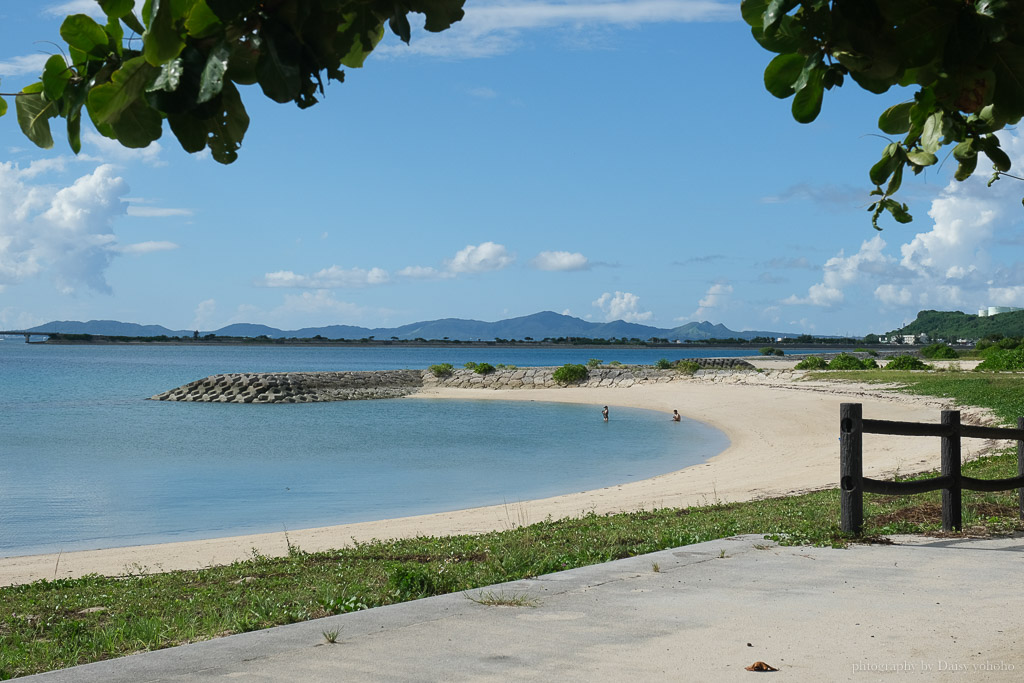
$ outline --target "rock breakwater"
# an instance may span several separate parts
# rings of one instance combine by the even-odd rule
[[[294,403],[391,398],[405,396],[425,388],[438,387],[474,389],[512,389],[555,388],[563,386],[553,380],[554,367],[506,368],[481,375],[467,369],[459,369],[439,377],[426,370],[253,373],[218,374],[201,379],[151,397],[151,400],[173,401],[239,403]],[[627,387],[644,384],[674,382],[767,384],[787,383],[804,373],[785,370],[759,371],[742,359],[696,359],[701,367],[691,374],[673,369],[659,369],[648,366],[620,366],[591,368],[584,380],[567,386],[586,387]]]
[[[294,403],[391,398],[401,397],[417,391],[423,384],[423,372],[418,370],[388,370],[382,371],[243,373],[213,375],[151,397],[151,400],[241,403]]]

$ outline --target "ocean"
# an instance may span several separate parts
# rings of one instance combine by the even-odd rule
[[[674,349],[579,349],[224,346],[54,346],[0,340],[0,557],[298,529],[521,501],[640,480],[701,462],[728,446],[724,434],[688,419],[678,425],[655,411],[616,408],[609,424],[600,419],[600,406],[473,400],[388,400],[303,404],[249,405],[154,402],[146,397],[211,374],[234,372],[419,368],[446,361],[458,367],[468,361],[534,366],[584,362],[591,357],[631,364],[696,356],[742,355],[750,350]]]

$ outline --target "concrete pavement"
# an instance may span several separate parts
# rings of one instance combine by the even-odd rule
[[[714,541],[501,585],[218,639],[29,677],[47,682],[174,681],[619,681],[623,680],[750,681],[760,675],[744,668],[760,660],[778,669],[771,681],[860,681],[918,679],[989,681],[1024,681],[1024,603],[1019,586],[1024,570],[1024,537],[989,539],[945,539],[894,536],[895,545],[856,545],[846,549],[781,547],[756,535]],[[497,606],[480,602],[526,602],[521,606]],[[338,631],[337,642],[330,645],[323,634]]]

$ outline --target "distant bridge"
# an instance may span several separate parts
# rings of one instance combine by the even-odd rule
[[[21,330],[0,330],[0,336],[4,337],[11,336],[16,336],[20,335],[25,337],[25,342],[30,344],[30,338],[33,336],[43,336],[48,337],[51,335],[57,333],[39,332],[32,332]]]

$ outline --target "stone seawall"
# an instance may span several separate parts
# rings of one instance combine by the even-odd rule
[[[423,372],[419,370],[390,370],[384,371],[298,372],[220,374],[207,377],[151,397],[151,400],[244,403],[290,403],[389,398],[404,396],[419,390],[423,384]]]
[[[440,387],[475,389],[521,389],[562,387],[551,378],[557,367],[500,368],[485,375],[466,369],[453,370],[449,375],[437,377],[429,371],[417,370],[262,373],[243,373],[214,375],[153,396],[150,400],[241,403],[292,403],[393,398],[409,395],[423,388]],[[785,383],[802,376],[804,372],[785,370],[759,371],[745,361],[738,359],[697,359],[702,367],[691,374],[671,369],[663,370],[647,366],[624,366],[591,368],[585,381],[570,386],[623,388],[637,385],[672,382],[774,384]]]

